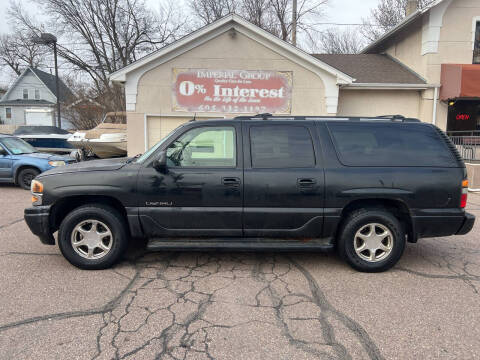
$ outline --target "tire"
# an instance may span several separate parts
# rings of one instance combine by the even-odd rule
[[[40,171],[34,168],[28,167],[30,168],[25,168],[21,170],[20,171],[17,176],[17,184],[22,188],[26,190],[30,190],[31,181],[38,175],[40,174]]]
[[[405,230],[397,218],[387,211],[382,209],[360,209],[348,215],[340,232],[337,248],[340,256],[345,259],[350,266],[359,271],[364,272],[380,272],[388,270],[398,262],[404,252],[406,241]]]
[[[123,217],[115,208],[100,204],[88,204],[75,209],[67,215],[60,225],[58,236],[58,243],[60,250],[65,258],[73,265],[82,269],[91,270],[107,269],[117,262],[121,258],[128,246],[128,231],[125,225],[125,221]]]

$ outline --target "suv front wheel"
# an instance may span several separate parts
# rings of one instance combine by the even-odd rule
[[[109,206],[99,204],[83,205],[69,213],[61,223],[58,235],[58,242],[61,252],[70,263],[80,268],[93,270],[109,268],[121,258],[127,246],[128,240],[128,232],[124,224],[122,215],[115,209]]]
[[[41,173],[40,172],[40,171],[36,169],[31,167],[28,167],[21,170],[20,171],[17,176],[17,182],[20,187],[26,190],[30,190],[31,183],[34,178]]]
[[[406,244],[404,228],[395,216],[385,210],[379,209],[361,209],[351,213],[346,219],[338,240],[338,249],[339,253],[351,266],[357,270],[365,272],[379,272],[387,270],[395,265],[401,257]]]

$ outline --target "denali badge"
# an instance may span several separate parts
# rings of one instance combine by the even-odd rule
[[[173,204],[173,202],[148,202],[148,201],[144,204],[147,206],[172,206]]]

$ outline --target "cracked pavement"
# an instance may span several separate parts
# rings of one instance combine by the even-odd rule
[[[0,196],[3,207],[0,222],[0,300],[0,359],[325,359],[480,359],[480,224],[469,235],[445,238],[421,239],[418,244],[409,244],[401,261],[392,271],[379,274],[364,274],[353,271],[333,253],[316,253],[176,252],[146,253],[139,248],[131,249],[125,260],[109,271],[82,271],[70,265],[55,246],[42,245],[30,232],[22,219],[24,207],[29,206],[30,194],[13,186],[1,185]],[[480,195],[469,194],[469,211],[480,217]]]

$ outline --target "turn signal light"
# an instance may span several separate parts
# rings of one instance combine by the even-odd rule
[[[462,183],[462,189],[460,205],[461,208],[465,208],[467,204],[468,190],[468,180],[463,180]]]
[[[31,192],[35,194],[42,194],[43,192],[43,184],[40,182],[36,180],[33,180],[31,184]]]
[[[41,196],[37,196],[33,195],[31,201],[32,199],[32,204],[33,206],[37,206],[42,205],[42,198]]]

